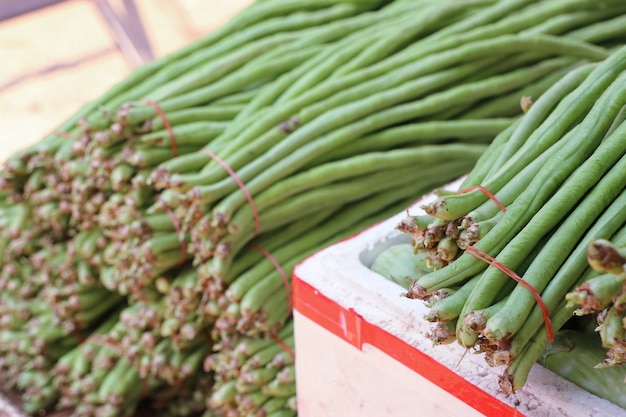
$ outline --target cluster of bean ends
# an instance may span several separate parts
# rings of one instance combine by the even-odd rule
[[[625,29],[626,3],[610,0],[599,10],[597,1],[468,0],[458,1],[394,0],[266,0],[255,2],[217,31],[176,52],[140,68],[85,107],[43,140],[9,158],[0,174],[0,373],[5,388],[19,392],[28,414],[64,408],[81,417],[131,416],[141,407],[150,407],[161,416],[296,416],[295,350],[290,281],[293,268],[307,256],[407,207],[423,193],[469,172],[497,134],[513,125],[528,131],[530,122],[518,123],[520,96],[539,97],[556,83],[552,103],[587,75],[595,63],[609,59]],[[591,105],[590,97],[573,104]]]
[[[504,392],[513,393],[525,385],[531,368],[560,329],[572,318],[580,302],[580,311],[600,312],[598,330],[608,351],[606,364],[621,365],[624,359],[624,331],[623,258],[617,258],[618,267],[609,272],[606,265],[614,265],[616,258],[610,258],[605,247],[624,247],[626,235],[626,184],[624,177],[626,160],[626,49],[619,47],[604,62],[581,65],[567,74],[528,107],[524,115],[496,138],[455,192],[444,192],[420,207],[423,211],[406,217],[397,225],[400,230],[409,234],[415,252],[421,253],[428,272],[412,282],[406,295],[410,298],[425,300],[429,310],[426,319],[435,323],[431,336],[434,343],[457,343],[479,354],[492,366],[505,366],[499,382]]]
[[[587,255],[590,267],[596,272],[595,276],[585,282],[566,295],[569,307],[575,307],[574,314],[581,316],[593,315],[598,325],[595,330],[599,333],[602,347],[606,349],[604,361],[595,366],[599,368],[623,366],[626,362],[626,252],[626,236],[621,235],[610,240],[604,239],[592,240],[589,244]]]

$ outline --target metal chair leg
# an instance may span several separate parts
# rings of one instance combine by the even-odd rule
[[[154,59],[154,54],[148,37],[145,30],[134,0],[121,0],[119,9],[124,9],[117,12],[109,0],[94,0],[94,2],[111,31],[119,48],[125,56],[128,62],[134,67],[142,65]]]
[[[6,20],[15,17],[25,14],[29,12],[59,3],[66,0],[0,0],[0,21]]]

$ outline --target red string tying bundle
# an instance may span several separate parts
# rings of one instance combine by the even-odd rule
[[[290,317],[292,310],[293,303],[292,301],[291,286],[287,275],[279,263],[274,256],[265,249],[256,243],[250,242],[248,246],[258,251],[264,255],[273,265],[279,273],[283,281],[284,286],[288,304],[288,314]]]
[[[456,194],[460,194],[471,191],[476,189],[480,190],[499,206],[503,212],[506,212],[506,207],[497,199],[493,193],[492,193],[482,185],[476,185],[459,190]]]
[[[295,352],[291,348],[286,342],[276,335],[272,335],[272,340],[281,346],[281,348],[285,351],[295,360]]]
[[[250,205],[252,209],[255,223],[254,236],[258,235],[260,231],[260,219],[258,210],[255,204],[251,194],[241,179],[237,175],[235,171],[225,161],[220,158],[214,153],[208,150],[200,151],[205,154],[214,160],[225,169],[228,173],[235,181],[241,190],[244,194]]]
[[[179,222],[176,216],[172,210],[159,198],[165,208],[165,210],[171,220],[178,235],[181,246],[181,259],[179,263],[179,266],[185,263],[187,259],[187,244],[186,239]]]
[[[520,284],[531,292],[542,312],[546,328],[546,330],[549,342],[554,341],[554,332],[551,321],[549,311],[538,291],[526,281],[509,268],[494,258],[483,251],[473,246],[469,246],[465,251],[467,253],[497,268]]]
[[[258,251],[264,255],[273,265],[280,275],[283,281],[286,296],[288,304],[287,306],[288,317],[291,316],[293,305],[291,287],[287,274],[273,255],[263,247],[253,242],[249,242],[247,246]],[[283,340],[276,335],[272,335],[272,339],[295,360],[295,354],[289,345]]]
[[[164,112],[160,106],[155,102],[151,100],[147,99],[142,102],[149,105],[154,108],[157,114],[162,121],[165,128],[170,136],[171,140],[172,154],[174,157],[178,156],[178,151],[176,137],[172,127]]]

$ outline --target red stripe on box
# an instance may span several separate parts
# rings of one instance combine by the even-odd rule
[[[297,311],[337,336],[345,340],[360,350],[364,342],[379,349],[483,414],[488,417],[504,417],[509,416],[524,417],[519,411],[489,394],[458,375],[448,368],[426,354],[377,326],[370,323],[352,309],[346,309],[324,295],[318,290],[302,280],[294,273],[293,279],[294,307]]]

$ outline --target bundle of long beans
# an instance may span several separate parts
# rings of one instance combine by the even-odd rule
[[[520,97],[540,97],[557,82],[563,92],[585,78],[591,64],[609,58],[623,36],[625,3],[608,0],[599,10],[597,1],[472,0],[435,2],[423,0],[267,0],[255,2],[220,30],[177,52],[141,68],[84,108],[43,141],[9,158],[0,174],[0,235],[2,278],[2,337],[16,342],[3,344],[2,370],[9,370],[8,384],[26,390],[28,382],[16,383],[31,362],[43,376],[36,387],[51,386],[41,397],[24,396],[29,413],[48,406],[75,407],[75,415],[113,416],[131,414],[145,397],[164,414],[181,415],[206,408],[209,415],[293,415],[295,411],[293,367],[285,357],[294,347],[290,344],[290,279],[292,267],[309,254],[405,208],[418,194],[446,183],[471,170],[489,144],[503,130],[509,135],[519,129]],[[284,363],[271,366],[235,348],[244,340],[269,344]],[[32,331],[39,324],[55,336],[49,341]],[[226,372],[222,361],[235,364]]]
[[[505,392],[513,392],[524,385],[531,367],[553,336],[572,316],[574,308],[567,305],[566,294],[594,274],[587,263],[586,248],[592,240],[613,238],[626,223],[626,214],[623,209],[626,197],[623,173],[626,166],[624,108],[626,93],[626,49],[621,48],[602,63],[581,66],[564,77],[535,102],[515,126],[499,135],[460,187],[460,192],[441,196],[424,206],[425,215],[409,216],[398,227],[411,235],[415,250],[424,253],[434,271],[426,274],[414,281],[408,292],[408,297],[431,300],[428,319],[437,322],[439,342],[458,341],[461,345],[481,351],[491,365],[507,365],[500,382]],[[449,331],[447,338],[440,335],[445,328]]]

